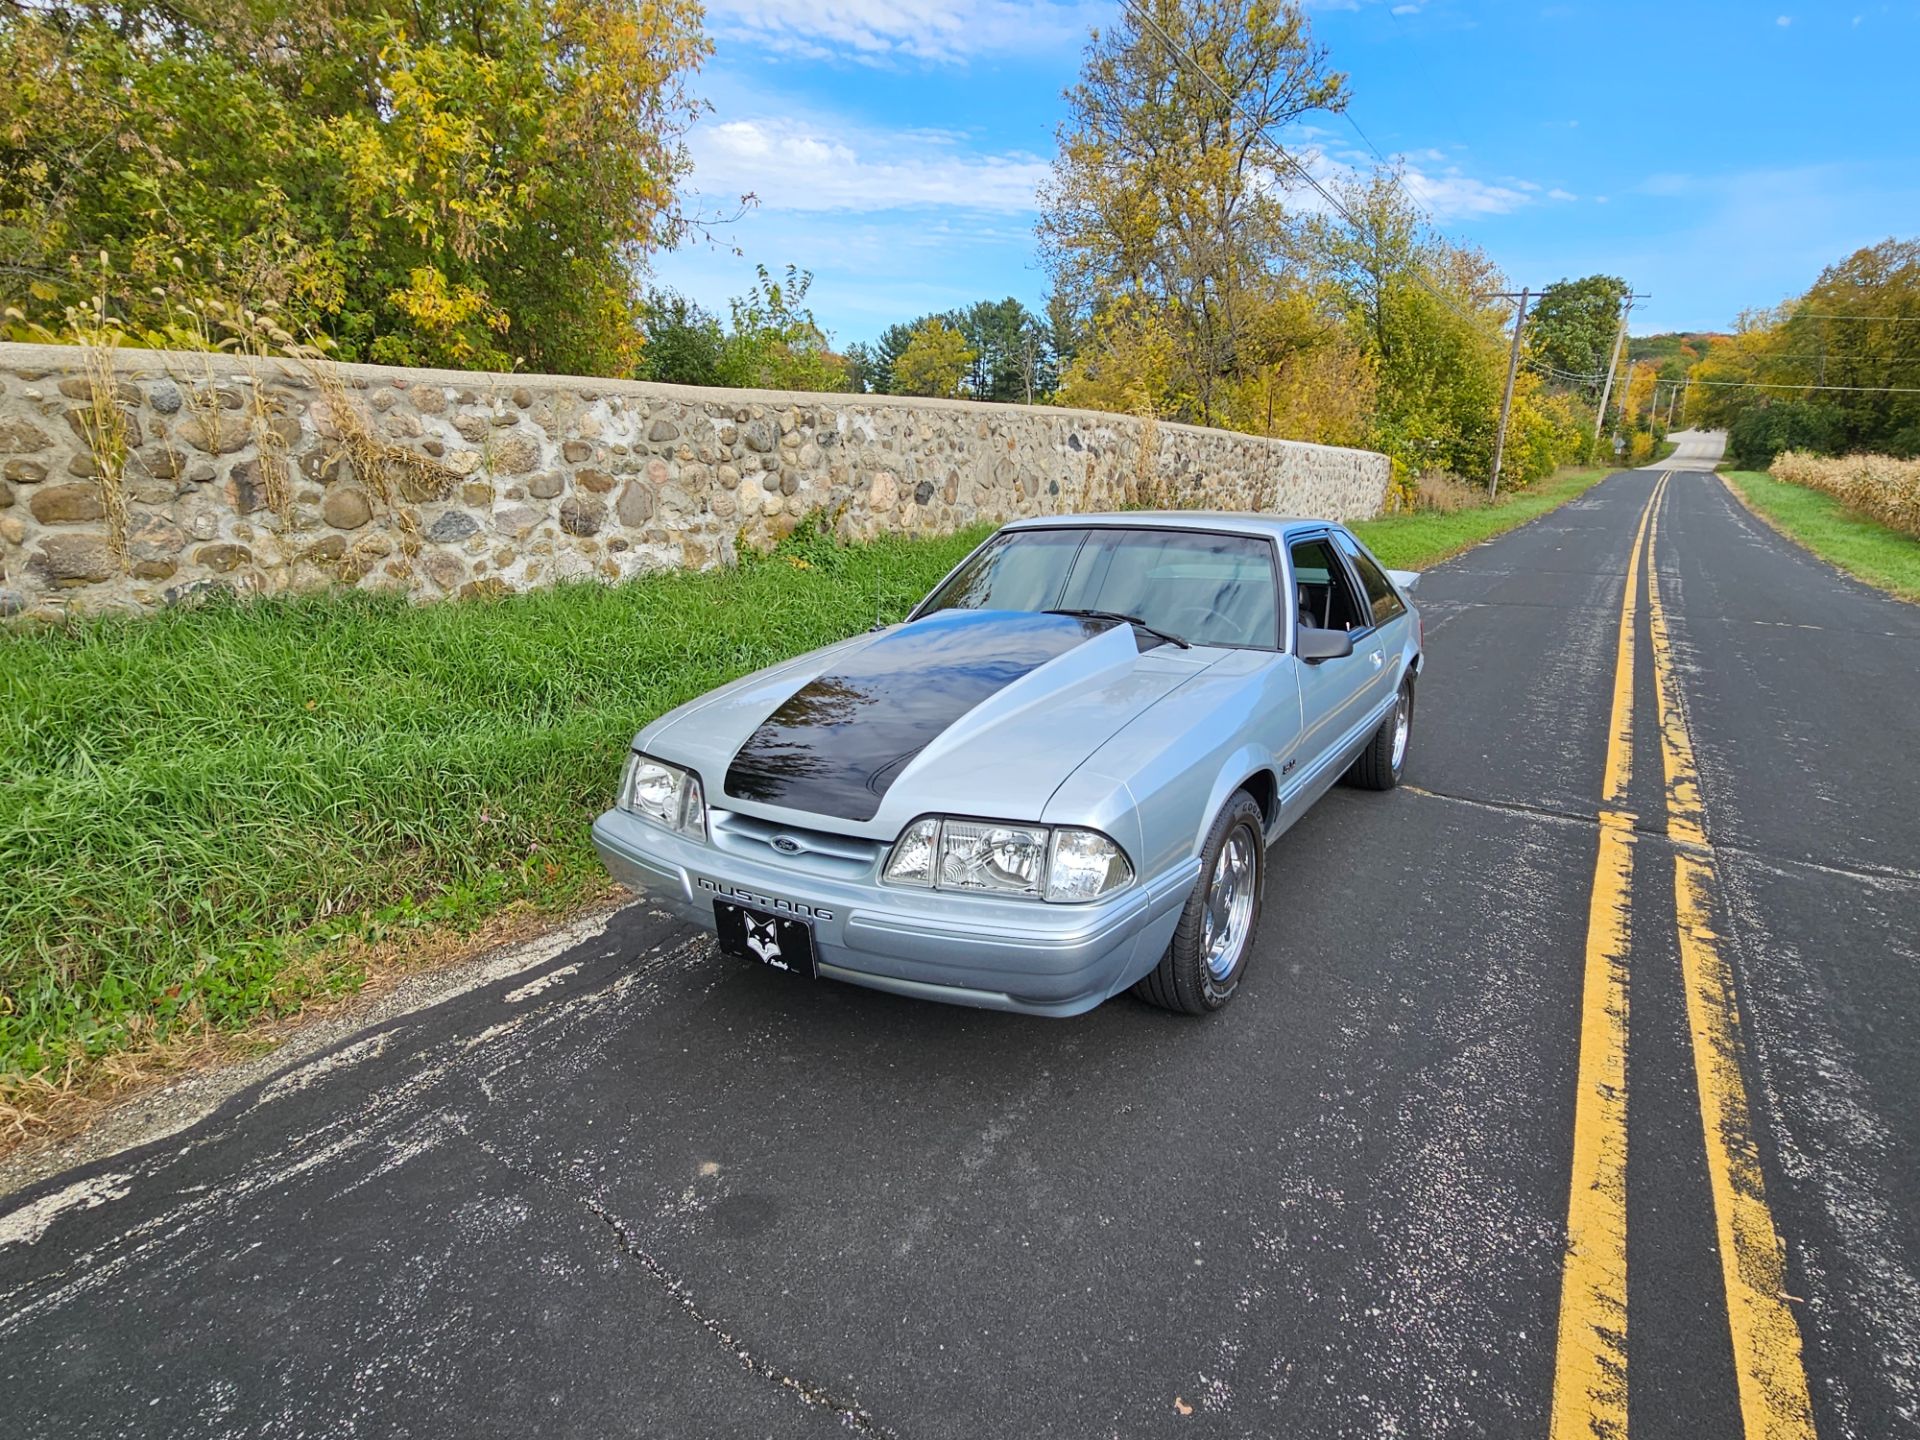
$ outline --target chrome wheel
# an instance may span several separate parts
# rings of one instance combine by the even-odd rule
[[[1223,845],[1210,878],[1202,926],[1201,949],[1212,977],[1223,982],[1233,974],[1248,938],[1257,882],[1254,839],[1244,824],[1233,831]]]
[[[1409,740],[1411,717],[1406,695],[1404,691],[1397,697],[1394,721],[1394,731],[1391,755],[1391,763],[1394,771],[1398,772],[1403,766]]]

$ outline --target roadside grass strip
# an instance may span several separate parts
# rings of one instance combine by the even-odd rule
[[[1920,602],[1920,541],[1852,510],[1828,494],[1776,479],[1764,472],[1720,472],[1720,479],[1739,502],[1773,529],[1835,567],[1867,583],[1910,601]]]
[[[488,601],[415,604],[403,596],[352,592],[207,603],[159,613],[0,634],[0,1103],[9,1078],[48,1072],[179,1034],[291,1012],[306,998],[358,988],[354,944],[485,920],[513,901],[561,909],[606,884],[587,827],[612,794],[631,735],[654,716],[737,675],[899,617],[985,533],[977,529],[949,537],[840,547],[808,530],[773,555],[734,571],[660,574],[615,587],[586,582]]]
[[[1634,662],[1642,548],[1651,516],[1667,481],[1663,475],[1644,506],[1629,558],[1619,623],[1599,835],[1586,941],[1573,1146],[1550,1430],[1551,1440],[1590,1440],[1594,1437],[1625,1437],[1627,1430],[1627,1091],[1628,993],[1634,816],[1625,809],[1632,764]]]
[[[1505,492],[1495,504],[1447,512],[1423,512],[1349,523],[1350,527],[1389,568],[1418,569],[1431,566],[1540,517],[1579,497],[1611,472],[1604,468],[1564,471],[1523,490]]]
[[[1745,1440],[1813,1440],[1815,1430],[1798,1324],[1787,1302],[1785,1246],[1767,1201],[1753,1118],[1742,1070],[1744,1056],[1732,970],[1710,921],[1717,879],[1691,736],[1660,592],[1657,565],[1660,515],[1656,509],[1648,539],[1649,613],[1666,792],[1667,835],[1673,842],[1676,922],[1694,1066]]]

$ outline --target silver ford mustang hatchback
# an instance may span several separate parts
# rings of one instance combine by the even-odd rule
[[[1260,910],[1267,847],[1338,779],[1377,790],[1397,784],[1406,754],[1423,651],[1420,617],[1408,598],[1418,575],[1384,570],[1348,530],[1327,521],[1181,512],[1050,517],[1010,524],[982,543],[904,621],[754,673],[665,714],[636,736],[615,805],[594,823],[594,844],[617,880],[717,935],[722,950],[802,978],[825,977],[928,999],[1049,1016],[1080,1014],[1125,988],[1172,1010],[1202,1014],[1228,1004],[1244,975]]]

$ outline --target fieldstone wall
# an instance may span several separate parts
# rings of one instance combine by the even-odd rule
[[[742,546],[766,547],[815,512],[848,538],[944,532],[981,521],[1143,504],[1361,517],[1383,502],[1389,467],[1384,456],[1092,412],[950,401],[704,389],[576,378],[318,365],[230,356],[0,344],[0,618],[147,610],[217,588],[260,592],[331,585],[407,587],[423,596],[488,594],[588,576],[616,580],[654,569],[728,564]]]

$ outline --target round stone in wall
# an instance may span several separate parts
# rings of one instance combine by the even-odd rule
[[[364,492],[355,488],[333,488],[328,491],[322,506],[322,515],[326,523],[338,529],[347,530],[357,529],[367,524],[372,516],[372,505]]]
[[[616,508],[618,519],[622,525],[632,527],[643,525],[651,519],[654,513],[655,503],[652,491],[645,483],[636,480],[628,482],[621,492]]]
[[[516,431],[505,435],[494,441],[489,459],[491,470],[506,474],[521,474],[533,470],[540,462],[540,448],[533,436],[521,431]]]
[[[576,494],[567,498],[559,508],[559,522],[562,529],[575,536],[590,536],[596,534],[604,525],[606,517],[606,506],[599,499],[589,496]]]
[[[229,572],[252,559],[252,553],[246,546],[229,543],[219,543],[213,545],[203,546],[193,552],[192,558],[195,563],[217,572]]]
[[[112,554],[104,537],[81,536],[50,536],[43,541],[41,556],[49,576],[57,584],[66,585],[104,581],[112,575],[115,567]]]
[[[426,532],[426,538],[434,542],[443,543],[462,540],[478,532],[479,524],[472,516],[460,511],[448,511],[436,518]]]
[[[96,485],[89,483],[67,483],[36,489],[29,501],[29,508],[35,519],[45,524],[85,523],[104,518],[105,510]]]

